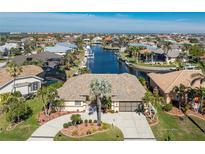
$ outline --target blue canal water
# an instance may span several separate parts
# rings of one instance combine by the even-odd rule
[[[138,70],[127,67],[125,63],[123,62],[118,61],[117,56],[118,55],[115,55],[113,51],[109,50],[107,50],[103,49],[100,45],[93,45],[95,46],[91,46],[91,48],[94,54],[94,58],[92,59],[88,59],[87,64],[87,66],[92,73],[108,73],[112,74],[129,73],[139,77],[140,76],[142,76],[146,78],[146,74],[142,72],[139,72]]]

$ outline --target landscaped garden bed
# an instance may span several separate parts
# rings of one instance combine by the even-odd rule
[[[101,126],[98,126],[97,123],[93,123],[91,120],[92,123],[83,123],[73,126],[71,126],[67,128],[63,128],[61,131],[61,133],[69,137],[74,137],[76,138],[88,136],[92,134],[96,134],[97,133],[106,131],[110,129],[112,127],[108,124],[104,123],[103,122]]]
[[[116,127],[110,124],[105,123],[101,123],[101,125],[99,125],[97,124],[97,120],[85,119],[84,121],[82,120],[80,115],[79,114],[75,114],[71,116],[71,120],[70,122],[64,123],[63,127],[64,127],[56,136],[54,140],[96,140],[123,140],[123,135],[121,131]]]
[[[41,125],[51,120],[64,115],[69,114],[78,113],[80,112],[73,112],[63,111],[59,111],[52,113],[48,116],[49,115],[44,115],[46,114],[42,111],[43,112],[40,112],[38,116],[38,120],[40,124]]]
[[[177,116],[184,116],[184,113],[177,108],[175,107],[173,107],[172,110],[171,110],[167,112],[166,113],[170,115]],[[194,116],[203,120],[205,120],[205,115],[203,115],[195,111],[189,109],[186,113],[187,115]]]

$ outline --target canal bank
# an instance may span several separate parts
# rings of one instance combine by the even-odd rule
[[[147,74],[134,68],[128,67],[123,61],[119,61],[117,56],[112,50],[104,49],[99,45],[93,45],[92,44],[91,49],[94,54],[94,58],[91,58],[87,60],[87,64],[86,65],[92,73],[96,73],[98,74],[103,73],[118,74],[125,73],[129,73],[138,77],[142,77],[147,78]]]

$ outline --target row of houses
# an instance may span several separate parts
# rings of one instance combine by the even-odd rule
[[[100,78],[107,80],[111,84],[112,88],[111,94],[110,94],[112,102],[112,110],[120,112],[135,112],[138,108],[139,104],[143,103],[143,98],[145,94],[146,90],[141,84],[136,77],[130,74],[85,74],[69,78],[59,90],[58,88],[58,94],[60,98],[64,100],[65,104],[62,110],[67,111],[86,111],[92,103],[93,96],[91,92],[90,85],[91,81],[95,79]],[[21,74],[16,78],[11,77],[6,68],[0,69],[0,94],[8,92],[20,91],[23,95],[27,95],[35,93],[42,85],[44,83],[45,71],[41,67],[33,65],[25,65]],[[149,73],[148,76],[150,80],[149,85],[153,89],[157,88],[160,95],[164,97],[167,103],[171,103],[175,99],[175,95],[173,95],[172,91],[175,86],[179,86],[181,83],[187,87],[191,87],[193,88],[202,86],[205,87],[205,84],[200,84],[199,81],[194,83],[194,85],[191,85],[192,78],[192,74],[201,73],[201,70],[181,70],[162,74],[158,73]]]

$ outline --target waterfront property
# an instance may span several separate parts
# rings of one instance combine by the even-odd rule
[[[14,77],[11,77],[9,73],[6,69],[7,68],[2,68],[0,71],[0,94],[5,93],[17,91],[21,92],[22,95],[26,95],[31,94],[37,91],[41,86],[43,79],[43,73],[44,75],[42,68],[34,65],[29,65],[25,66],[22,66],[22,72],[19,76],[14,79]]]
[[[59,55],[64,55],[68,52],[71,52],[75,50],[76,48],[77,50],[77,46],[74,44],[73,44],[66,42],[60,42],[58,43],[54,46],[45,47],[44,51],[47,52],[55,53]]]
[[[61,59],[63,56],[53,53],[45,52],[40,52],[42,53],[27,55],[29,56],[23,55],[14,57],[11,61],[19,65],[35,63],[39,63],[38,62],[42,63],[43,66],[46,66],[52,68],[56,67],[59,63]]]
[[[111,94],[112,106],[112,110],[122,112],[133,112],[137,110],[139,104],[141,103],[145,93],[145,91],[144,87],[143,87],[135,76],[128,74],[84,74],[79,76],[73,77],[68,79],[63,86],[58,91],[59,97],[65,101],[65,105],[63,109],[63,110],[68,111],[85,111],[89,105],[92,105],[92,96],[90,88],[90,85],[91,81],[97,78],[101,78],[106,80],[111,84],[112,88]]]
[[[198,73],[202,73],[201,72],[200,70],[179,70],[181,71],[176,71],[163,74],[157,73],[149,73],[148,75],[150,79],[150,85],[152,89],[158,88],[160,94],[164,97],[167,103],[170,103],[171,101],[176,99],[174,94],[172,92],[173,88],[182,84],[186,87],[190,87],[194,88],[202,86],[205,87],[205,84],[200,84],[200,81],[195,82],[192,86],[191,83],[192,79],[193,81],[192,74]]]

